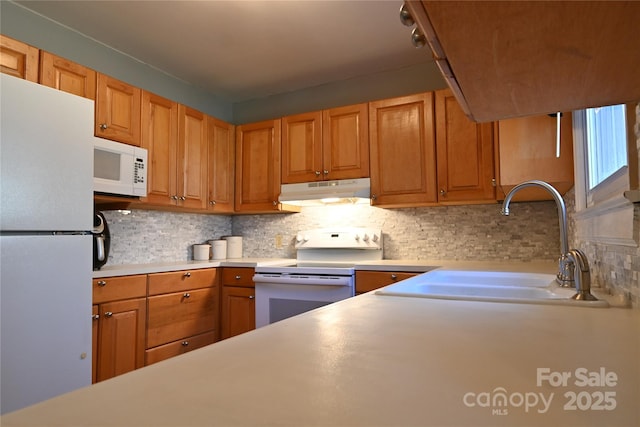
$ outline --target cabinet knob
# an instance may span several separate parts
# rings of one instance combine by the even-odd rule
[[[98,320],[100,316],[98,315],[100,314],[95,314],[93,315],[92,316],[92,320],[96,321],[97,320]]]
[[[414,47],[419,48],[423,47],[426,43],[426,39],[425,35],[421,33],[421,32],[418,28],[414,28],[411,34],[411,41]]]
[[[391,279],[393,280],[397,280],[397,275],[395,274],[391,274]]]
[[[173,195],[169,197],[171,198],[169,199],[174,200],[178,200],[178,196],[177,195]]]
[[[182,340],[181,345],[186,347],[187,345],[188,347],[189,343],[188,341],[183,341]]]
[[[272,202],[273,206],[277,206],[278,204],[278,202],[276,201],[274,201]]]
[[[445,191],[447,190],[441,189],[440,188],[440,192],[439,192],[441,196],[445,196],[447,192]]]
[[[329,173],[329,171],[327,170],[323,170],[323,174],[326,175],[330,174]]]
[[[106,130],[108,127],[109,126],[105,123],[101,123],[99,126],[101,130]]]
[[[247,297],[251,300],[252,300],[256,297],[253,295],[251,295]]]
[[[405,4],[403,4],[400,10],[400,20],[402,24],[409,27],[414,26],[415,22],[413,18],[408,9],[407,9]]]
[[[185,201],[186,199],[186,197],[185,196],[181,196],[178,198],[182,201]]]
[[[102,287],[106,286],[107,282],[103,280],[101,280],[97,282],[97,284],[98,286]]]
[[[217,201],[212,200],[210,202],[209,200],[209,204],[212,206],[215,206],[216,202]]]
[[[241,275],[236,275],[235,278],[236,280],[240,280],[242,278]]]
[[[108,311],[106,312],[105,312],[104,316],[108,318],[112,317],[113,316],[113,312]]]
[[[321,172],[319,171],[315,171],[315,175],[318,176],[322,175],[321,174]]]
[[[189,272],[185,272],[183,275],[184,278],[188,278],[191,277],[191,273]]]
[[[373,200],[377,200],[377,195],[373,194],[371,196],[372,201]]]
[[[183,298],[190,298],[191,294],[190,296],[190,293],[184,293],[183,296]]]

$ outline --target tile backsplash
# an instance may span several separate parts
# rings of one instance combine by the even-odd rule
[[[191,245],[230,234],[243,236],[244,257],[295,257],[294,238],[299,230],[330,227],[372,227],[382,229],[384,240],[384,258],[389,259],[515,260],[555,260],[559,254],[559,236],[557,210],[554,202],[512,203],[511,217],[500,216],[500,204],[394,209],[384,209],[362,205],[346,205],[303,208],[301,213],[291,214],[220,216],[138,210],[133,210],[127,215],[114,211],[104,211],[112,236],[109,264],[129,264],[192,259]]]
[[[130,211],[103,211],[109,227],[111,236],[111,243],[108,264],[136,264],[185,260],[192,259],[192,245],[231,234],[231,217],[225,216],[166,212],[150,210],[132,210]]]

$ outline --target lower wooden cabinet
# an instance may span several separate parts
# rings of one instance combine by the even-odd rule
[[[217,268],[195,270],[150,274],[148,278],[148,305],[146,359],[146,365],[151,364],[217,341],[219,304]]]
[[[137,275],[93,280],[93,376],[93,382],[102,381],[144,366],[146,303],[146,275]]]
[[[356,271],[355,282],[355,286],[356,294],[361,294],[410,278],[422,273],[393,271]]]
[[[228,268],[223,268],[222,279],[222,298],[221,321],[221,339],[225,339],[255,329],[255,287],[253,282],[254,268]]]
[[[146,365],[148,365],[173,357],[183,354],[189,351],[197,349],[213,343],[216,341],[216,336],[215,332],[209,332],[189,337],[183,340],[179,340],[163,345],[154,348],[146,351]]]

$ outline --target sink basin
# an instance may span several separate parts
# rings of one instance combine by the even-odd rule
[[[608,303],[602,300],[594,301],[577,301],[570,298],[576,293],[573,288],[563,288],[558,286],[555,280],[555,275],[547,274],[487,271],[436,270],[388,286],[375,293],[379,295],[459,300],[501,302],[571,305],[601,307],[607,307]]]

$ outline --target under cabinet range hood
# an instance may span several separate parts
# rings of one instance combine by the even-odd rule
[[[327,205],[337,203],[370,204],[370,178],[359,178],[357,179],[350,179],[289,184],[285,184],[281,185],[281,192],[279,198],[280,202],[291,205],[304,206],[312,206]]]

